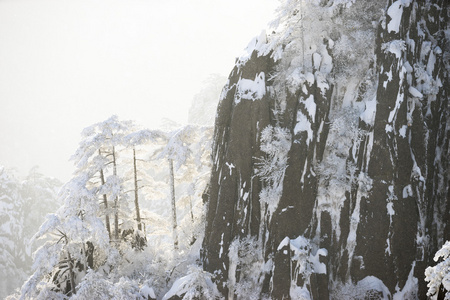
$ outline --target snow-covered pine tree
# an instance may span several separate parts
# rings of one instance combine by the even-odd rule
[[[118,243],[120,239],[119,216],[122,209],[126,207],[126,196],[123,192],[122,183],[123,179],[118,174],[118,170],[119,152],[124,148],[125,142],[124,137],[132,131],[134,124],[130,121],[119,121],[118,116],[113,116],[106,120],[92,125],[86,128],[82,132],[82,140],[76,152],[71,158],[75,162],[77,169],[76,174],[86,174],[89,178],[86,184],[98,187],[99,196],[101,195],[103,202],[103,211],[105,218],[105,224],[111,239]],[[114,229],[112,233],[110,222],[110,214],[112,213],[114,217]]]
[[[33,250],[31,249],[39,245],[31,245],[29,242],[36,232],[36,230],[44,221],[47,214],[56,211],[62,204],[58,199],[58,193],[63,184],[62,182],[55,178],[48,177],[41,173],[38,166],[31,168],[28,174],[21,183],[21,195],[24,201],[24,204],[20,212],[25,215],[23,228],[25,241],[24,245],[26,245],[27,265],[31,267],[32,261],[31,257]]]
[[[167,143],[157,158],[161,159],[163,158],[167,159],[169,167],[169,186],[172,215],[172,227],[173,233],[174,249],[178,250],[179,245],[177,229],[176,204],[175,188],[174,163],[175,160],[175,171],[179,169],[187,160],[191,154],[191,151],[188,146],[189,138],[192,138],[195,131],[193,126],[189,125],[175,131],[167,133]]]
[[[167,143],[156,157],[156,159],[167,159],[169,167],[169,186],[172,214],[174,248],[178,248],[178,233],[177,203],[181,200],[190,206],[190,220],[194,220],[194,205],[191,201],[194,194],[198,199],[206,186],[209,176],[211,163],[210,154],[212,127],[191,125],[187,125],[173,131],[166,133],[167,139]],[[197,233],[191,232],[190,235],[191,245],[196,239]],[[182,192],[179,196],[175,196],[176,187]],[[195,231],[194,226],[191,221],[189,226]]]
[[[0,244],[0,278],[0,297],[4,297],[11,291],[9,287],[17,287],[25,278],[25,271],[22,269],[25,262],[25,247],[23,247],[23,231],[24,217],[21,211],[24,201],[20,194],[20,183],[13,174],[13,173],[0,165]]]
[[[46,214],[55,210],[59,207],[57,199],[57,192],[63,184],[56,179],[47,177],[38,172],[38,167],[33,167],[24,179],[16,177],[13,171],[0,167],[0,217],[1,221],[0,234],[0,243],[2,247],[0,250],[0,263],[1,269],[0,274],[0,299],[11,293],[14,289],[19,288],[31,272],[32,258],[32,252],[40,245],[30,241],[35,232],[36,228],[43,222]]]
[[[131,133],[124,137],[125,144],[128,150],[132,150],[132,175],[125,171],[125,184],[131,181],[131,191],[133,192],[134,196],[135,217],[137,229],[134,238],[137,248],[141,249],[146,243],[145,230],[143,233],[143,224],[141,216],[141,211],[139,201],[140,190],[145,187],[145,181],[149,180],[148,176],[144,170],[146,167],[142,165],[148,164],[149,160],[141,158],[138,156],[140,152],[143,152],[142,147],[147,146],[151,143],[156,144],[161,141],[164,137],[163,133],[158,130],[153,130],[143,129]]]
[[[32,296],[45,295],[50,291],[68,295],[76,294],[76,287],[83,279],[88,269],[102,270],[103,274],[108,274],[120,258],[120,254],[130,248],[133,243],[128,243],[126,236],[132,226],[126,209],[128,204],[122,185],[123,179],[119,171],[119,153],[126,145],[124,137],[131,132],[133,125],[131,121],[120,121],[116,115],[103,122],[97,123],[83,130],[80,145],[72,159],[76,165],[75,175],[64,187],[60,197],[64,205],[44,223],[34,239],[47,238],[47,242],[36,252],[35,265],[35,272],[22,288],[22,296]],[[114,216],[114,233],[110,229],[109,216],[112,212]],[[105,224],[101,221],[105,216]],[[110,240],[115,241],[110,246]]]
[[[179,169],[177,179],[185,188],[183,189],[184,193],[180,195],[178,206],[189,206],[189,212],[190,216],[186,215],[185,217],[181,216],[181,225],[186,224],[182,227],[191,227],[191,244],[196,240],[201,233],[200,233],[199,229],[203,230],[203,226],[199,224],[204,221],[203,219],[204,212],[203,209],[203,204],[200,200],[206,188],[209,178],[211,167],[211,141],[214,127],[207,126],[195,127],[196,134],[190,137],[192,138],[189,146],[193,155],[189,157],[186,164]],[[188,219],[191,226],[188,225]]]
[[[132,122],[121,122],[114,116],[107,120],[93,125],[83,130],[81,144],[72,158],[77,166],[74,177],[64,185],[59,197],[65,204],[49,216],[33,239],[45,241],[35,254],[34,273],[23,286],[20,297],[24,299],[30,298],[79,299],[90,293],[99,294],[99,298],[154,295],[152,287],[156,287],[157,295],[162,296],[178,274],[187,270],[188,265],[194,262],[198,255],[198,247],[193,247],[192,242],[183,243],[183,250],[197,249],[186,258],[173,253],[167,228],[161,229],[165,220],[147,209],[162,207],[158,201],[142,201],[158,199],[161,188],[161,180],[172,178],[173,193],[177,189],[182,198],[192,200],[191,205],[182,204],[182,221],[189,219],[190,226],[182,225],[175,228],[187,236],[198,236],[199,232],[202,208],[201,194],[206,184],[211,164],[209,147],[212,128],[191,126],[167,134],[156,130],[135,130]],[[174,174],[168,178],[168,171],[148,158],[172,158]],[[128,188],[134,195],[134,214],[122,210],[128,205],[126,196]],[[135,247],[136,233],[142,234],[143,239],[152,239],[150,243],[144,247]],[[154,233],[153,227],[161,228],[153,235],[145,231],[145,222]],[[119,217],[108,227],[108,217],[117,213]],[[120,210],[114,210],[117,198],[120,205]],[[150,218],[160,224],[154,224],[145,218]],[[153,241],[164,241],[160,245]],[[118,230],[120,239],[115,238]]]
[[[33,274],[22,287],[22,298],[44,297],[50,293],[59,293],[58,297],[75,294],[77,285],[83,278],[88,268],[97,268],[107,263],[107,259],[115,250],[109,246],[109,237],[105,227],[99,216],[100,207],[98,201],[97,188],[86,187],[89,177],[85,174],[80,174],[65,184],[60,194],[60,199],[65,203],[53,214],[49,214],[46,220],[32,239],[45,239],[45,243],[35,252],[34,257]],[[96,254],[94,257],[94,249]]]
[[[442,297],[445,293],[444,300],[450,300],[450,241],[446,241],[440,250],[437,251],[434,257],[434,261],[439,262],[434,266],[428,267],[425,271],[425,279],[428,283],[428,290],[427,295],[430,300],[442,299]]]

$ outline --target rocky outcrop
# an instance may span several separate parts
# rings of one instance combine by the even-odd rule
[[[426,298],[426,285],[423,279],[426,266],[431,265],[434,252],[450,237],[448,160],[449,156],[449,43],[448,6],[443,0],[427,1],[390,1],[381,4],[370,1],[289,1],[282,6],[277,29],[267,37],[264,33],[249,44],[248,56],[239,58],[223,90],[217,114],[212,155],[213,166],[210,184],[205,197],[208,206],[202,254],[204,269],[214,274],[220,291],[229,298],[252,295],[256,298],[352,299],[374,297],[389,299],[395,296]]]

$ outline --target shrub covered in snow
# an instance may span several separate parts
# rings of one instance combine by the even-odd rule
[[[257,174],[265,184],[265,186],[261,192],[261,201],[267,204],[270,213],[274,212],[278,204],[279,198],[282,192],[281,187],[287,165],[288,153],[291,146],[291,134],[287,129],[279,127],[274,127],[270,125],[261,132],[261,149],[266,155],[265,157],[261,158],[258,164]]]
[[[204,271],[199,267],[194,266],[190,266],[189,270],[187,275],[176,280],[171,289],[167,292],[163,298],[163,300],[167,300],[172,297],[177,296],[184,300],[192,300],[196,299],[203,300],[208,300],[223,299],[223,297],[220,293],[215,285],[212,280],[212,274]]]
[[[261,295],[262,280],[264,279],[264,262],[260,243],[253,237],[246,237],[234,240],[229,247],[229,278],[228,282],[229,294],[229,298],[235,296],[239,299],[244,299],[255,300],[260,299]]]
[[[440,250],[436,252],[434,257],[434,261],[438,262],[441,258],[441,260],[436,266],[432,267],[428,267],[425,271],[425,279],[428,283],[428,290],[427,295],[433,299],[437,299],[440,290],[442,287],[445,291],[445,298],[446,300],[450,299],[450,241],[446,241],[446,242]]]

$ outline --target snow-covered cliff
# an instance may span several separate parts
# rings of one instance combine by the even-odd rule
[[[220,291],[229,298],[320,299],[357,299],[372,296],[384,299],[408,299],[426,296],[425,267],[433,264],[432,257],[450,235],[448,158],[449,154],[449,68],[450,36],[448,3],[444,0],[423,1],[405,0],[390,1],[334,0],[286,0],[281,3],[278,17],[269,33],[264,32],[249,44],[246,54],[238,60],[223,90],[217,113],[212,154],[213,166],[207,197],[206,232],[201,255],[205,271],[213,272]]]

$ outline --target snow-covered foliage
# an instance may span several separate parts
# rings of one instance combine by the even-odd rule
[[[176,278],[186,274],[189,265],[196,265],[199,251],[203,210],[201,196],[206,184],[210,166],[210,141],[212,132],[210,127],[189,126],[169,132],[154,130],[140,129],[130,121],[121,121],[115,116],[93,125],[83,130],[80,145],[73,158],[77,168],[73,178],[66,183],[59,194],[59,201],[64,204],[55,212],[49,215],[35,235],[34,240],[43,239],[44,243],[34,254],[33,274],[22,287],[20,299],[62,298],[85,299],[94,296],[101,299],[152,299],[162,298]],[[167,181],[169,174],[165,163],[160,164],[163,157],[173,159],[177,165],[177,184],[172,187],[178,191],[174,209],[180,211],[180,252],[174,252],[170,237],[171,229],[165,219],[164,204],[168,195]],[[206,275],[205,291],[212,284]],[[212,288],[211,296],[217,292]],[[154,206],[164,208],[154,210]]]
[[[354,284],[350,283],[342,284],[338,284],[333,290],[331,298],[334,299],[352,299],[356,300],[373,299],[380,299],[387,300],[392,299],[391,292],[390,294],[389,290],[381,280],[373,276],[368,276]],[[413,298],[400,298],[403,299],[415,299]]]
[[[116,282],[111,281],[107,277],[102,275],[101,273],[90,270],[86,275],[83,280],[78,286],[77,294],[70,298],[75,300],[90,299],[132,299],[141,300],[156,299],[152,288],[144,285],[142,286],[138,281],[130,279],[126,277],[122,277]]]
[[[441,242],[446,227],[440,222],[446,214],[448,126],[447,100],[441,98],[447,70],[437,69],[444,50],[436,44],[438,40],[450,35],[449,30],[431,34],[423,17],[434,18],[431,14],[417,15],[417,9],[426,7],[418,1],[402,0],[385,2],[354,0],[283,0],[271,29],[252,40],[236,65],[220,96],[221,110],[231,116],[218,116],[214,154],[215,167],[209,189],[211,128],[191,125],[165,130],[141,130],[131,122],[120,121],[116,116],[84,129],[80,146],[73,158],[77,167],[74,178],[66,184],[60,198],[65,204],[47,219],[35,236],[47,239],[35,255],[34,273],[22,288],[22,298],[82,299],[93,296],[102,299],[171,299],[261,299],[265,297],[301,299],[325,298],[338,299],[415,299],[419,292],[417,274],[427,257],[426,250]],[[434,258],[444,260],[426,271],[430,295],[435,298],[441,286],[448,291],[449,246],[447,242]],[[204,220],[202,194],[206,189],[205,198],[209,199],[208,226],[213,227],[203,245],[202,258],[206,272],[198,266]],[[205,104],[210,92],[204,90],[197,100]],[[420,39],[414,40],[404,30],[416,31]],[[245,148],[233,145],[236,140],[243,143]],[[413,249],[402,249],[401,241]]]
[[[319,178],[318,201],[318,210],[317,215],[320,216],[320,211],[328,211],[332,220],[333,232],[339,240],[340,234],[340,218],[341,210],[346,200],[345,194],[351,191],[352,187],[361,185],[359,198],[361,195],[361,191],[367,191],[371,189],[370,180],[363,180],[365,175],[358,170],[355,163],[347,158],[349,152],[351,148],[355,149],[360,143],[366,133],[357,126],[358,112],[351,108],[347,108],[340,111],[334,118],[330,125],[329,136],[326,143],[325,152],[325,159],[316,165],[315,170]],[[358,208],[360,203],[357,203]]]
[[[4,297],[11,291],[9,286],[16,288],[24,278],[25,273],[22,267],[25,258],[23,254],[25,247],[19,244],[21,238],[23,238],[23,216],[20,215],[20,209],[23,204],[23,200],[20,195],[20,183],[4,167],[0,167],[0,218],[1,222],[0,233],[0,241],[1,245],[0,252],[1,284],[0,286],[1,292],[0,296]]]
[[[289,296],[293,299],[313,299],[309,292],[311,284],[311,278],[312,274],[326,274],[327,272],[325,264],[320,261],[320,256],[325,257],[329,254],[326,249],[319,249],[311,243],[311,241],[303,236],[299,236],[294,239],[284,238],[278,246],[277,251],[282,251],[290,256],[291,263],[292,277]]]
[[[167,134],[167,144],[166,144],[157,158],[159,159],[166,158],[175,162],[175,170],[177,170],[187,161],[191,154],[191,150],[188,145],[191,140],[195,139],[196,127],[192,125],[188,125],[184,127],[176,130]]]
[[[271,24],[271,34],[266,38],[264,33],[249,44],[247,50],[248,54],[241,57],[238,64],[243,64],[250,56],[251,52],[256,50],[259,55],[266,55],[270,53],[276,61],[282,58],[282,68],[287,74],[291,74],[287,78],[300,75],[299,71],[304,74],[314,69],[326,74],[330,72],[332,68],[336,78],[346,77],[361,68],[355,67],[368,64],[373,52],[375,32],[374,28],[382,16],[383,2],[346,0],[340,1],[291,0],[283,0],[277,11],[277,16]],[[328,51],[331,51],[333,58],[332,60]],[[365,14],[358,14],[362,10]]]
[[[179,179],[189,184],[185,185],[182,192],[186,195],[184,199],[188,202],[191,220],[187,222],[194,226],[192,197],[195,193],[195,190],[202,187],[206,188],[206,181],[208,177],[210,165],[209,155],[210,141],[207,137],[210,137],[212,133],[212,127],[203,127],[192,125],[188,125],[170,132],[166,133],[166,145],[159,151],[157,151],[156,159],[167,159],[169,172],[169,186],[172,217],[174,247],[178,249],[178,225],[175,183],[175,174],[177,174]],[[192,231],[191,241],[194,242],[197,238],[195,230]],[[184,221],[187,218],[183,216]],[[200,221],[200,218],[195,221]]]
[[[109,236],[103,223],[98,216],[99,206],[95,193],[86,187],[87,177],[79,175],[67,183],[60,192],[60,197],[64,204],[56,213],[47,215],[47,219],[42,225],[33,239],[47,238],[47,242],[35,252],[33,265],[34,273],[22,287],[22,297],[42,297],[41,293],[46,291],[50,286],[53,291],[58,291],[64,294],[75,294],[77,284],[81,281],[88,267],[94,268],[94,248],[97,254],[95,262],[97,265],[100,257],[104,259],[110,255]]]
[[[219,299],[224,299],[222,295],[219,292],[216,286],[212,280],[212,275],[204,271],[200,267],[190,266],[187,275],[176,280],[171,289],[164,295],[163,300],[167,300],[177,295],[180,299],[187,300],[202,299],[200,300]]]
[[[82,139],[76,152],[71,159],[74,161],[79,173],[89,167],[88,163],[94,159],[95,155],[99,150],[108,154],[113,155],[111,150],[115,147],[119,147],[123,145],[124,136],[132,130],[134,124],[130,121],[119,121],[118,117],[114,115],[105,121],[94,124],[84,129],[81,134],[83,139]],[[105,163],[102,161],[97,161],[92,167],[98,168],[90,171],[95,173],[102,166],[98,163]]]
[[[446,300],[450,299],[450,241],[446,241],[445,243],[439,251],[437,251],[434,257],[434,261],[439,263],[435,266],[431,266],[426,269],[425,274],[426,275],[425,279],[428,283],[428,291],[427,295],[432,299],[437,299],[440,290],[443,289],[445,292],[445,298]]]
[[[164,134],[161,130],[155,130],[143,129],[141,130],[133,131],[128,134],[124,136],[123,140],[124,140],[125,147],[135,147],[140,145],[144,145],[149,142],[156,143],[158,139],[163,138]]]
[[[0,231],[0,273],[0,298],[4,297],[20,286],[24,280],[28,277],[31,271],[32,259],[32,253],[40,244],[31,244],[31,239],[34,234],[37,227],[44,221],[43,217],[48,213],[56,209],[60,204],[57,200],[57,191],[61,187],[62,183],[55,179],[47,177],[39,173],[37,167],[32,168],[27,176],[23,179],[19,179],[15,177],[13,172],[0,166],[0,218],[1,222]]]
[[[266,155],[265,157],[261,158],[258,164],[257,174],[265,184],[265,186],[260,194],[261,201],[266,204],[267,204],[269,213],[272,214],[277,207],[282,190],[282,184],[285,170],[287,166],[288,153],[291,146],[291,133],[286,129],[269,125],[261,133],[261,144],[260,148]]]
[[[265,273],[268,271],[264,262],[263,257],[262,248],[259,242],[253,237],[246,237],[234,240],[229,247],[229,251],[228,255],[229,259],[229,278],[228,280],[229,298],[237,297],[237,299],[244,299],[255,300],[260,299],[262,283]]]

